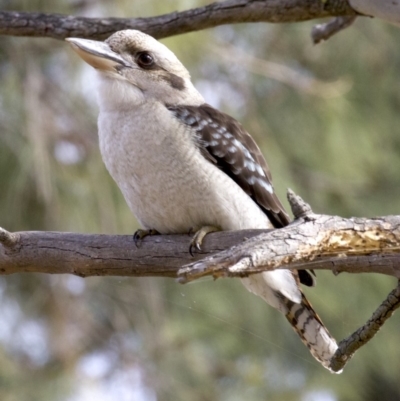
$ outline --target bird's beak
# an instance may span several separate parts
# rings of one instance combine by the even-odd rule
[[[111,49],[107,43],[98,41],[78,38],[66,38],[74,50],[80,57],[94,68],[104,71],[115,71],[115,67],[131,67],[131,65]]]

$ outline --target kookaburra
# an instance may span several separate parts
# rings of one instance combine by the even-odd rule
[[[205,233],[215,230],[237,230],[255,228],[283,227],[289,223],[289,218],[273,189],[269,168],[254,140],[235,119],[211,107],[192,84],[189,73],[173,53],[154,38],[137,30],[123,30],[115,33],[104,42],[75,38],[67,39],[79,56],[99,72],[98,98],[100,111],[98,121],[100,149],[105,165],[121,190],[132,212],[145,230],[166,234],[197,231],[193,244],[198,247]],[[313,283],[309,272],[295,272],[288,270],[275,270],[241,279],[246,288],[283,313],[316,359],[329,369],[331,359],[338,346],[301,291],[298,282]]]

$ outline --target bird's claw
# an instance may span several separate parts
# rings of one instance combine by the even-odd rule
[[[147,236],[158,235],[159,233],[157,230],[153,229],[147,229],[149,230],[142,229],[138,229],[133,235],[133,240],[137,248],[138,246],[139,248],[140,241]]]
[[[194,258],[194,254],[193,251],[196,250],[200,252],[201,250],[201,246],[206,235],[212,232],[221,231],[221,229],[217,227],[213,226],[203,226],[195,233],[190,243],[189,250],[190,255]]]
[[[192,240],[189,247],[189,252],[192,257],[194,257],[193,249],[194,251],[194,249],[200,252],[201,250],[201,244],[198,243],[193,240]]]

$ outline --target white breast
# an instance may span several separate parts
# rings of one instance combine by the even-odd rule
[[[271,227],[268,218],[234,181],[203,157],[193,142],[192,135],[183,124],[176,120],[164,106],[156,102],[146,102],[132,110],[126,111],[101,111],[99,118],[99,128],[100,148],[105,163],[110,173],[121,189],[130,208],[143,227],[155,229],[161,233],[185,233],[192,229],[205,225],[219,226],[224,230]]]

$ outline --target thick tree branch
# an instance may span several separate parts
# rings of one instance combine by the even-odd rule
[[[356,14],[346,0],[327,0],[323,1],[309,0],[228,0],[220,2],[213,3],[206,6],[149,18],[91,18],[52,14],[0,11],[0,35],[47,37],[58,39],[64,39],[68,37],[78,37],[96,39],[105,39],[116,31],[124,29],[138,29],[157,38],[161,38],[204,29],[226,24],[249,22],[268,22],[277,23],[302,21],[333,16],[351,16]]]
[[[358,218],[346,219],[336,216],[314,215],[311,210],[304,216],[301,208],[295,212],[303,216],[288,227],[278,230],[249,230],[237,232],[223,232],[210,234],[206,237],[201,254],[196,254],[193,259],[188,251],[190,239],[189,235],[158,236],[146,237],[137,248],[130,236],[93,235],[70,233],[40,232],[9,233],[0,229],[0,274],[10,274],[19,272],[68,273],[83,276],[103,275],[126,276],[154,276],[177,277],[178,270],[184,265],[190,264],[179,271],[180,281],[189,281],[207,275],[212,275],[216,278],[224,276],[244,276],[250,274],[279,268],[300,269],[328,269],[335,273],[344,272],[359,273],[363,272],[378,273],[400,277],[400,216],[392,216],[370,219]],[[212,255],[204,259],[198,260],[208,255]]]
[[[314,221],[299,221],[288,227],[278,230],[249,230],[234,232],[224,232],[209,234],[204,241],[203,250],[192,258],[188,252],[190,240],[189,235],[170,235],[147,237],[136,248],[131,236],[92,235],[86,234],[46,232],[29,232],[9,233],[4,230],[0,232],[0,274],[9,274],[27,272],[53,273],[57,274],[68,273],[84,277],[91,276],[153,276],[178,277],[178,270],[184,265],[190,264],[179,272],[181,282],[193,280],[206,275],[217,277],[228,276],[243,276],[261,271],[279,268],[300,269],[319,269],[332,270],[335,274],[341,272],[359,273],[363,272],[378,273],[400,277],[400,215],[377,219],[345,219],[334,216],[314,215]]]
[[[211,234],[205,238],[203,252],[192,257],[189,253],[190,235],[169,235],[146,237],[140,242],[138,247],[135,246],[132,236],[122,235],[96,235],[72,233],[48,232],[26,232],[10,233],[0,227],[0,274],[9,274],[25,272],[34,272],[54,274],[74,274],[82,277],[93,276],[131,276],[142,277],[146,276],[177,277],[177,271],[181,266],[210,254],[215,253],[241,242],[246,238],[257,235],[266,230],[250,230],[239,232],[231,232],[219,233],[215,236]]]

